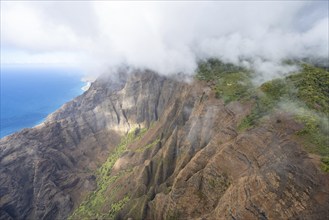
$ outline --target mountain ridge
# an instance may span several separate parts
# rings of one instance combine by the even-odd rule
[[[27,129],[2,139],[0,145],[1,219],[64,219],[69,216],[73,219],[93,218],[104,219],[279,219],[322,219],[329,215],[329,176],[321,171],[316,162],[295,139],[296,133],[304,128],[292,115],[278,111],[264,118],[264,122],[241,132],[238,128],[239,124],[253,111],[254,105],[253,101],[241,102],[237,100],[224,101],[213,88],[213,83],[196,80],[190,83],[168,77],[160,76],[150,71],[136,71],[128,74],[123,70],[115,76],[104,76],[94,82],[88,91],[50,115],[42,125],[31,129]]]

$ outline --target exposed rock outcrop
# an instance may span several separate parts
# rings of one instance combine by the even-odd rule
[[[312,219],[325,219],[329,214],[329,177],[318,169],[311,158],[294,139],[294,134],[301,127],[289,115],[279,113],[271,116],[260,126],[240,133],[236,128],[241,119],[250,112],[250,104],[233,102],[228,105],[216,97],[209,87],[201,82],[186,83],[176,78],[167,78],[148,71],[142,72],[136,71],[130,74],[123,72],[115,76],[104,76],[93,83],[88,91],[49,116],[43,124],[31,129],[26,129],[0,140],[0,219],[66,219],[91,192],[97,189],[97,179],[96,170],[114,150],[123,136],[134,128],[139,127],[148,129],[143,136],[128,145],[126,150],[115,163],[109,174],[116,177],[104,193],[112,200],[103,206],[101,215],[109,212],[110,207],[128,196],[129,198],[111,217],[119,219]],[[78,213],[72,217],[82,216]]]

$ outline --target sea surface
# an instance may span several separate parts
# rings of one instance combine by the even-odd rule
[[[12,67],[1,67],[0,84],[1,82],[0,95],[0,138],[8,135],[25,128],[32,127],[40,123],[51,113],[60,107],[65,103],[71,100],[75,97],[83,93],[82,87],[86,85],[86,83],[81,81],[82,75],[77,70],[60,68]]]

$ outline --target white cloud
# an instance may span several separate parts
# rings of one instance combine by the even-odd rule
[[[45,2],[1,2],[1,63],[30,62],[57,63],[73,63],[84,68],[93,69],[118,65],[123,63],[142,68],[149,68],[165,74],[180,72],[192,73],[196,66],[196,59],[214,56],[230,62],[238,63],[243,59],[249,60],[249,64],[259,71],[262,78],[273,77],[288,70],[277,65],[283,59],[295,57],[299,58],[313,56],[317,58],[328,58],[328,11],[323,9],[328,7],[328,2],[290,1],[236,1],[228,2],[224,1],[214,2],[147,2],[126,1],[120,2],[92,1],[77,1],[65,2],[47,1]]]

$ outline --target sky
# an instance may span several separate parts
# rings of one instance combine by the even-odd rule
[[[328,1],[217,1],[213,2],[183,1],[156,2],[148,1],[110,1],[1,1],[1,65],[48,65],[77,67],[88,73],[100,73],[111,67],[115,67],[123,64],[138,68],[147,68],[163,74],[172,74],[180,72],[192,74],[196,68],[198,60],[215,57],[224,61],[246,66],[256,69],[263,78],[274,78],[279,75],[294,70],[280,64],[282,60],[289,59],[310,57],[318,59],[328,59],[328,25]]]

